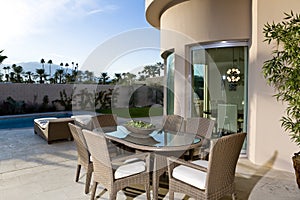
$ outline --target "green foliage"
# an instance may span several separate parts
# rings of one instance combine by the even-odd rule
[[[278,101],[287,102],[286,115],[281,118],[281,124],[285,131],[289,132],[291,139],[300,147],[300,95],[299,91],[300,85],[300,15],[292,12],[289,14],[285,13],[285,17],[283,21],[279,23],[266,24],[263,31],[265,35],[265,41],[269,44],[275,42],[276,48],[272,53],[273,57],[269,60],[265,61],[263,67],[263,73],[269,84],[275,88],[276,92],[275,96]]]
[[[150,128],[154,128],[156,127],[152,124],[144,121],[138,120],[131,120],[127,122],[126,121],[125,125],[137,128],[149,129]]]
[[[35,113],[36,112],[46,112],[55,111],[55,109],[54,105],[49,105],[49,99],[48,95],[46,95],[43,97],[43,101],[42,104],[38,105],[36,105]]]
[[[66,111],[68,111],[72,110],[72,98],[73,94],[72,94],[68,97],[65,91],[65,90],[61,91],[60,92],[60,99],[58,99],[51,102],[54,103],[56,102],[59,103],[64,107]]]
[[[0,104],[0,114],[3,115],[23,114],[25,111],[25,102],[23,101],[17,101],[13,99],[13,98],[9,96],[9,97]]]
[[[81,90],[80,89],[80,93],[74,95],[74,99],[80,98],[78,99],[80,99],[78,103],[79,103],[80,107],[80,109],[84,110],[88,108],[93,108],[94,103],[93,100],[93,94],[89,92],[87,88],[85,88]]]
[[[112,95],[113,89],[107,89],[109,90],[104,90],[99,92],[99,93],[95,95],[95,106],[97,109],[98,105],[100,108],[98,109],[110,109],[112,104]]]

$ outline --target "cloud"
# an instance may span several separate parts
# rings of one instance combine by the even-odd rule
[[[95,9],[97,10],[92,10],[88,12],[87,11],[87,15],[90,15],[99,13],[105,11],[102,9]]]
[[[112,11],[117,9],[117,7],[113,5],[101,5],[102,1],[88,0],[53,0],[49,1],[45,0],[0,0],[0,15],[1,23],[0,42],[0,46],[3,46],[8,43],[19,38],[24,36],[46,32],[49,28],[54,27],[58,27],[58,25],[72,20],[85,17],[89,15],[100,13],[108,11]]]
[[[108,5],[106,6],[105,6],[101,8],[96,9],[88,11],[87,14],[87,15],[91,15],[105,12],[109,12],[118,10],[118,7],[115,5]]]

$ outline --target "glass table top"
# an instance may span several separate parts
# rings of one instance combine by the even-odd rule
[[[107,129],[103,129],[102,131],[105,132],[106,136],[110,139],[112,139],[120,142],[121,141],[132,143],[137,145],[141,145],[145,146],[154,147],[160,148],[161,147],[167,148],[188,146],[190,145],[194,145],[200,143],[201,139],[195,137],[195,134],[182,132],[177,132],[161,130],[155,130],[150,133],[148,137],[137,137],[136,134],[134,135],[123,126],[118,126],[113,129],[114,128]],[[101,129],[102,128],[98,128],[93,131],[101,131]]]

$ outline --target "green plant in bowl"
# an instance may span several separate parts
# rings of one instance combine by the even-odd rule
[[[153,132],[156,128],[155,129],[155,125],[152,124],[144,121],[138,120],[132,120],[127,122],[123,125],[125,126],[127,130],[131,132],[130,135],[135,136],[133,137],[138,137],[142,138],[149,137],[149,134]]]

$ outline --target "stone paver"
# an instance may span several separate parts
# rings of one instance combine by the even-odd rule
[[[0,200],[16,199],[29,200],[79,200],[89,199],[90,195],[84,194],[84,189],[85,173],[83,169],[81,175],[79,183],[74,182],[77,160],[77,155],[76,148],[73,142],[67,141],[54,143],[49,145],[41,138],[34,134],[32,127],[24,129],[12,129],[0,130]],[[236,187],[238,199],[267,200],[300,200],[300,191],[297,186],[295,180],[295,174],[276,170],[270,168],[270,162],[263,166],[257,166],[252,164],[245,158],[241,158],[238,163],[236,177]],[[97,190],[97,194],[103,194],[98,199],[108,199],[106,192],[100,186]],[[131,197],[127,197],[123,191],[118,192],[118,199],[132,199]],[[176,199],[183,199],[186,197],[182,194],[176,194]],[[145,194],[141,194],[133,199],[145,199]],[[225,200],[230,199],[228,196],[222,199]],[[163,198],[168,200],[168,194]],[[167,189],[160,189],[166,193]]]

